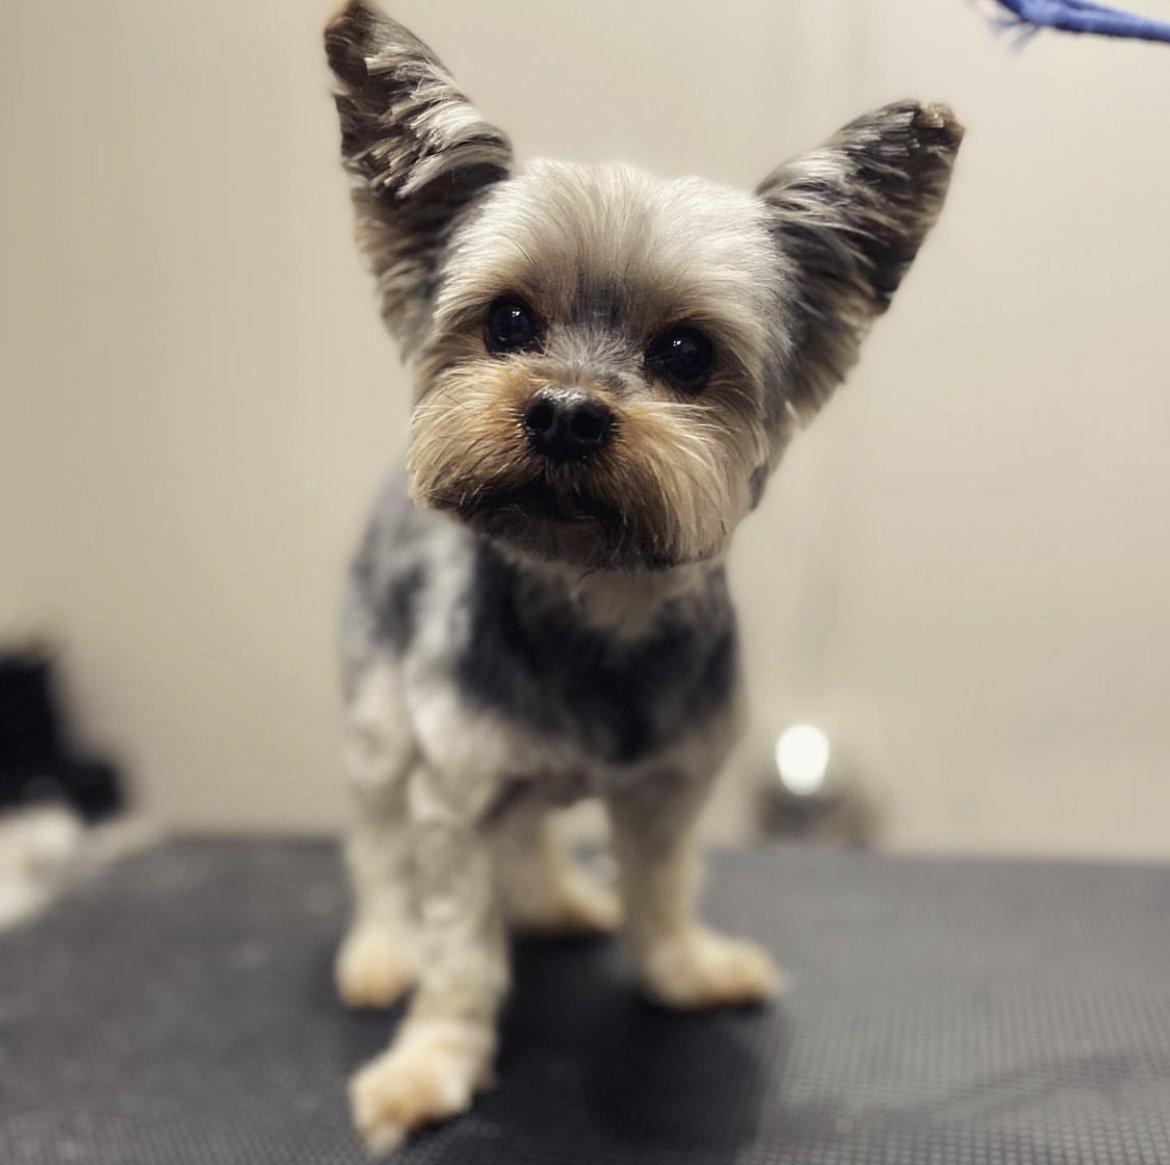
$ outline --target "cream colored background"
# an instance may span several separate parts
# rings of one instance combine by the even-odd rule
[[[799,445],[735,551],[759,715],[746,762],[763,764],[776,729],[791,715],[826,722],[882,801],[892,845],[1170,855],[1170,51],[1046,35],[1018,53],[964,0],[757,0],[560,3],[402,0],[394,10],[434,44],[487,112],[509,128],[522,154],[627,159],[671,175],[696,170],[745,185],[864,108],[905,94],[950,100],[970,128],[947,213],[849,387]],[[0,10],[0,287],[0,627],[49,623],[68,643],[68,679],[90,741],[122,752],[149,807],[180,826],[314,830],[342,818],[331,636],[341,567],[377,477],[403,447],[403,381],[354,251],[318,32],[329,6],[312,0],[102,0],[102,4],[6,0]]]

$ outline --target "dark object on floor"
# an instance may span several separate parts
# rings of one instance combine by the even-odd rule
[[[52,658],[45,652],[31,651],[0,653],[0,810],[47,800],[63,800],[87,820],[95,821],[117,812],[124,802],[117,769],[107,760],[77,756],[72,749],[54,681]]]
[[[859,853],[780,848],[725,855],[714,864],[709,902],[713,922],[764,940],[789,968],[795,986],[777,1012],[678,1016],[639,1003],[614,945],[527,946],[518,953],[516,990],[506,1019],[499,1085],[471,1113],[416,1140],[395,1160],[401,1165],[879,1165],[1166,1165],[1170,1160],[1170,867],[897,860]],[[128,862],[27,929],[0,938],[0,1160],[7,1165],[287,1165],[363,1165],[344,1104],[344,1077],[386,1043],[386,1016],[345,1014],[334,999],[329,967],[345,911],[335,849],[316,843],[182,842]]]

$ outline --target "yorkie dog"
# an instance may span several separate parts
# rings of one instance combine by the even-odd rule
[[[373,1151],[388,1151],[414,1128],[462,1112],[491,1077],[498,1011],[508,983],[508,926],[564,935],[623,930],[643,990],[669,1008],[755,1004],[776,993],[780,976],[762,949],[708,930],[695,918],[695,821],[740,722],[738,639],[723,566],[732,532],[757,502],[787,442],[848,373],[871,321],[883,312],[941,208],[962,130],[946,106],[893,103],[847,125],[824,145],[778,167],[751,194],[699,179],[661,180],[622,165],[535,164],[517,171],[507,136],[480,116],[427,45],[363,0],[351,0],[325,31],[361,248],[376,278],[383,318],[414,374],[406,479],[384,489],[352,569],[343,630],[348,766],[359,810],[346,850],[356,904],[335,968],[341,999],[353,1006],[385,1006],[414,989],[393,1045],[354,1076],[350,1093],[355,1124]],[[600,797],[609,811],[620,894],[590,880],[556,838],[551,811],[582,797]]]

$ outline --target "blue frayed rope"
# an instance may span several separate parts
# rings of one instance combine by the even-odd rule
[[[1150,19],[1086,0],[998,0],[999,4],[1014,15],[1003,19],[1003,24],[1033,32],[1042,26],[1069,32],[1170,43],[1170,23]]]

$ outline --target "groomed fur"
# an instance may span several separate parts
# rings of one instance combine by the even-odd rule
[[[696,920],[694,822],[739,726],[738,636],[722,558],[796,427],[820,408],[852,365],[869,324],[884,310],[941,206],[961,131],[944,107],[900,103],[855,121],[819,149],[783,166],[751,194],[697,179],[661,181],[627,167],[538,163],[514,176],[507,138],[477,114],[431,52],[401,26],[353,0],[326,32],[361,242],[379,282],[384,318],[410,359],[414,384],[407,480],[393,479],[379,500],[351,574],[343,633],[349,771],[359,811],[347,847],[356,911],[336,964],[339,993],[352,1006],[386,1005],[414,986],[410,1008],[390,1048],[353,1077],[350,1096],[356,1125],[371,1148],[385,1152],[415,1127],[461,1112],[491,1076],[497,1012],[507,987],[506,926],[523,925],[545,932],[597,933],[621,924],[643,990],[681,1009],[758,1002],[776,993],[780,978],[764,951],[713,933]],[[558,843],[549,809],[589,795],[604,799],[612,825],[621,899],[587,879]],[[532,400],[583,400],[605,421],[589,450],[555,456],[530,425]],[[696,383],[669,374],[655,354],[681,328],[705,338],[713,360]],[[534,333],[516,348],[488,339],[492,303],[521,301]]]

